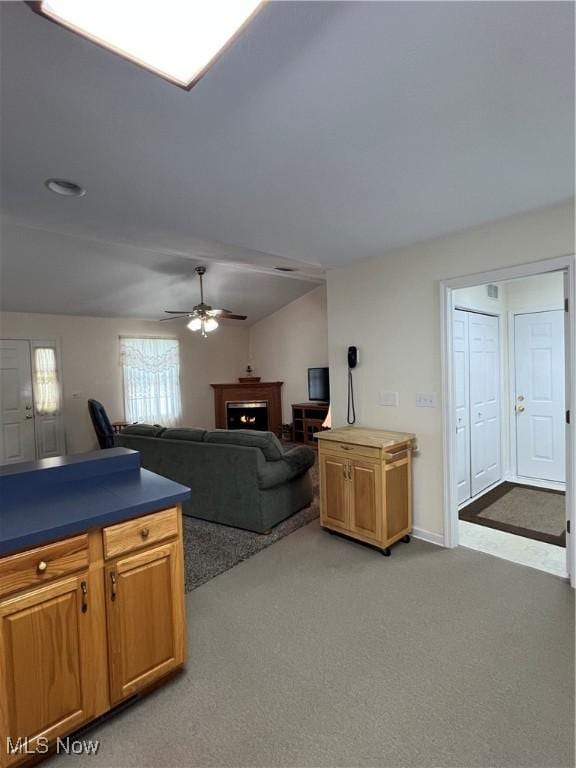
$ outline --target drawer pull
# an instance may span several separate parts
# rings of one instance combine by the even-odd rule
[[[82,613],[86,613],[88,609],[87,586],[86,580],[81,582],[82,600]]]
[[[144,539],[148,538],[148,537],[150,533],[149,529],[146,527],[145,527],[141,529],[141,537]]]
[[[48,565],[46,561],[42,560],[38,562],[37,568],[37,572],[40,574],[44,573],[47,569]]]
[[[353,450],[353,446],[345,445],[340,445],[340,448],[344,450],[349,451]]]
[[[111,585],[111,600],[115,602],[117,595],[117,582],[116,575],[114,571],[110,571]]]

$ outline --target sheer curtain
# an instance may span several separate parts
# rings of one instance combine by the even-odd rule
[[[46,347],[36,347],[34,350],[34,397],[36,414],[41,415],[54,415],[58,413],[60,409],[60,388],[58,380],[56,354],[54,348]]]
[[[125,417],[128,422],[158,423],[164,426],[173,426],[180,420],[181,413],[179,342],[175,339],[120,337],[120,357],[123,370]]]

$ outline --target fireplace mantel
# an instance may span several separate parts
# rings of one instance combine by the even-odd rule
[[[227,402],[246,401],[268,401],[268,412],[269,430],[279,435],[282,422],[281,388],[284,382],[276,381],[277,382],[217,383],[211,385],[214,390],[215,412],[215,428],[227,428],[227,411],[226,406]]]

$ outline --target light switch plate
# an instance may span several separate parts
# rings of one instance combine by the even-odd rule
[[[436,407],[436,398],[435,394],[431,393],[416,393],[416,407],[425,407],[432,408]]]
[[[379,406],[398,407],[398,392],[384,391],[379,391]]]

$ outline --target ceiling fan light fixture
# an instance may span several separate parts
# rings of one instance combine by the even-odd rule
[[[187,325],[188,329],[192,331],[198,331],[201,329],[202,325],[202,321],[199,317],[194,317]]]
[[[219,326],[219,324],[216,319],[210,317],[206,320],[204,322],[204,327],[206,332],[210,332],[217,329]]]

